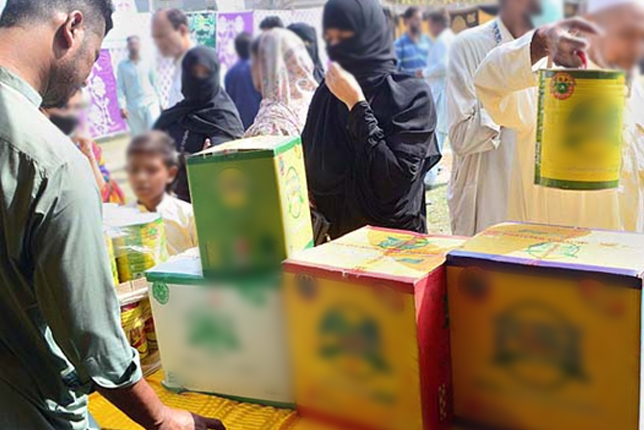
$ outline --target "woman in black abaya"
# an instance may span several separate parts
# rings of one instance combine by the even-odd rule
[[[383,10],[376,0],[330,0],[324,7],[323,26],[329,57],[333,62],[322,85],[318,89],[312,101],[302,138],[304,146],[308,180],[314,206],[331,222],[330,237],[335,238],[366,225],[370,225],[426,232],[426,211],[423,179],[426,172],[440,160],[441,156],[434,136],[436,117],[429,87],[423,80],[397,72],[393,45]]]
[[[184,155],[194,154],[209,146],[213,146],[243,137],[244,129],[235,105],[220,84],[220,66],[217,54],[214,49],[203,46],[192,48],[185,56],[182,63],[182,92],[185,99],[173,107],[163,112],[155,125],[154,129],[163,131],[169,134],[176,143],[179,154]],[[175,192],[180,199],[190,202],[190,197],[185,163],[182,163],[175,185]]]

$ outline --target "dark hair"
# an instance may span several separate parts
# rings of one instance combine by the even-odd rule
[[[35,21],[44,21],[52,18],[55,12],[62,12],[69,13],[75,10],[81,11],[90,22],[97,23],[104,23],[105,27],[105,36],[113,27],[112,15],[114,11],[114,7],[111,0],[7,0],[5,8],[0,17],[0,28],[9,28],[18,26],[31,24]]]
[[[127,36],[126,42],[129,43],[133,40],[139,40],[140,42],[140,37],[137,35],[132,35],[128,37]]]
[[[235,49],[237,54],[240,58],[245,60],[250,57],[250,50],[252,42],[252,36],[247,32],[241,32],[235,39]]]
[[[449,13],[446,9],[438,9],[430,11],[426,14],[426,19],[430,22],[436,24],[442,25],[448,27],[450,23],[450,18]]]
[[[136,154],[141,154],[159,156],[163,158],[165,164],[168,168],[175,167],[179,167],[180,163],[180,158],[176,149],[175,141],[166,133],[159,131],[151,131],[133,138],[127,149],[127,157]]]
[[[187,16],[184,12],[180,10],[175,8],[169,9],[161,9],[156,13],[164,13],[174,29],[177,30],[183,25],[189,28],[189,21]]]
[[[411,19],[414,16],[420,12],[420,10],[418,7],[414,6],[409,6],[411,7],[407,8],[403,15],[405,20]]]
[[[260,29],[263,30],[269,30],[275,28],[284,28],[285,26],[282,20],[279,16],[268,16],[261,21],[260,25]]]

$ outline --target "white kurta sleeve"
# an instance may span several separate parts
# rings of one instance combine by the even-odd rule
[[[537,110],[529,103],[525,104],[525,97],[522,97],[521,91],[538,86],[538,80],[531,59],[531,44],[534,32],[529,33],[514,41],[500,46],[491,51],[477,69],[474,80],[477,94],[481,102],[495,122],[504,127],[518,130],[535,126],[537,119]]]
[[[496,149],[500,143],[500,128],[487,113],[478,100],[473,81],[476,64],[471,47],[457,39],[451,48],[447,71],[446,101],[449,139],[452,149],[457,155],[462,156]]]

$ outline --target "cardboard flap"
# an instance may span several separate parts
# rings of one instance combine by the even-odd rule
[[[172,279],[181,280],[198,280],[203,278],[202,268],[198,252],[195,248],[172,258],[168,261],[158,265],[146,272],[146,277],[149,282],[160,281],[167,281]]]
[[[237,140],[214,146],[206,150],[194,154],[191,158],[195,158],[214,157],[232,154],[245,153],[260,153],[264,152],[273,153],[279,152],[280,148],[295,142],[299,142],[299,137],[267,136],[261,136],[257,137],[247,138]]]
[[[286,266],[303,265],[359,276],[374,275],[392,280],[412,283],[425,277],[444,263],[446,253],[464,242],[463,238],[444,236],[432,236],[403,231],[371,227],[365,227],[332,242],[300,253],[286,262]]]
[[[469,257],[496,262],[557,268],[603,273],[610,273],[623,276],[640,277],[644,269],[644,235],[640,234],[580,228],[517,223],[504,223],[490,228],[474,237],[458,250],[450,252],[448,261]]]

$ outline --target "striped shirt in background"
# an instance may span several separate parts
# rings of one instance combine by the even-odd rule
[[[432,47],[433,41],[426,35],[421,35],[417,42],[411,39],[407,33],[404,33],[395,43],[395,49],[398,62],[398,67],[400,71],[412,74],[414,74],[419,70],[424,69],[427,65],[428,54]]]

